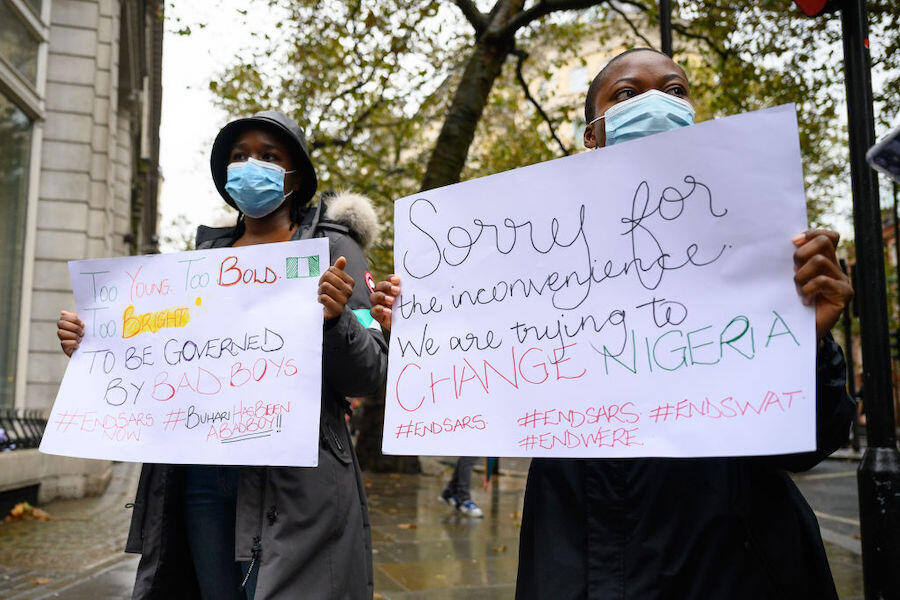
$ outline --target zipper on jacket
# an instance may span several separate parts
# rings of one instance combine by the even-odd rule
[[[251,548],[251,560],[247,571],[240,585],[240,590],[244,591],[248,581],[261,556],[262,549],[261,542],[261,538],[263,526],[263,521],[265,513],[265,496],[268,480],[268,469],[263,467],[263,474],[261,479],[260,492],[259,525],[257,534],[253,539],[253,544]]]
[[[337,448],[340,452],[344,452],[344,447],[337,434],[331,426],[327,424],[327,429],[335,443]]]

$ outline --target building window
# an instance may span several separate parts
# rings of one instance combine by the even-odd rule
[[[4,0],[0,0],[0,55],[28,81],[34,86],[37,79],[37,59],[40,40],[34,37],[17,12]],[[41,2],[32,2],[38,8]]]
[[[569,73],[569,93],[576,93],[585,91],[589,86],[587,67],[580,66],[572,69]]]
[[[0,321],[3,325],[3,335],[0,339],[0,406],[12,406],[14,402],[21,296],[22,275],[27,208],[27,189],[29,177],[29,160],[31,152],[32,121],[4,95],[0,93]]]

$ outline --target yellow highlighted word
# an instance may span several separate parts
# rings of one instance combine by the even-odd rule
[[[127,339],[146,332],[156,332],[163,328],[182,328],[190,321],[189,309],[185,307],[178,307],[140,314],[134,314],[135,309],[134,305],[129,305],[123,313],[123,320],[122,337]]]

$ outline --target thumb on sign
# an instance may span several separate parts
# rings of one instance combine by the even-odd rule
[[[344,270],[348,262],[344,256],[340,256],[335,262],[319,279],[318,300],[324,307],[324,319],[327,320],[339,317],[353,292],[354,279]]]

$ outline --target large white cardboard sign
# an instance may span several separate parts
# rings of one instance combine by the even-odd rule
[[[807,451],[815,448],[815,309],[803,305],[795,289],[791,239],[808,226],[795,109],[789,105],[712,121],[618,145],[413,195],[395,202],[395,270],[402,278],[402,295],[394,305],[383,451],[404,454],[587,457],[681,457],[753,455]]]
[[[320,272],[330,264],[327,239],[320,239],[180,253],[69,262],[69,268],[78,315],[85,323],[85,337],[70,360],[39,449],[44,452],[79,457],[158,463],[317,466],[323,311],[316,298]]]

